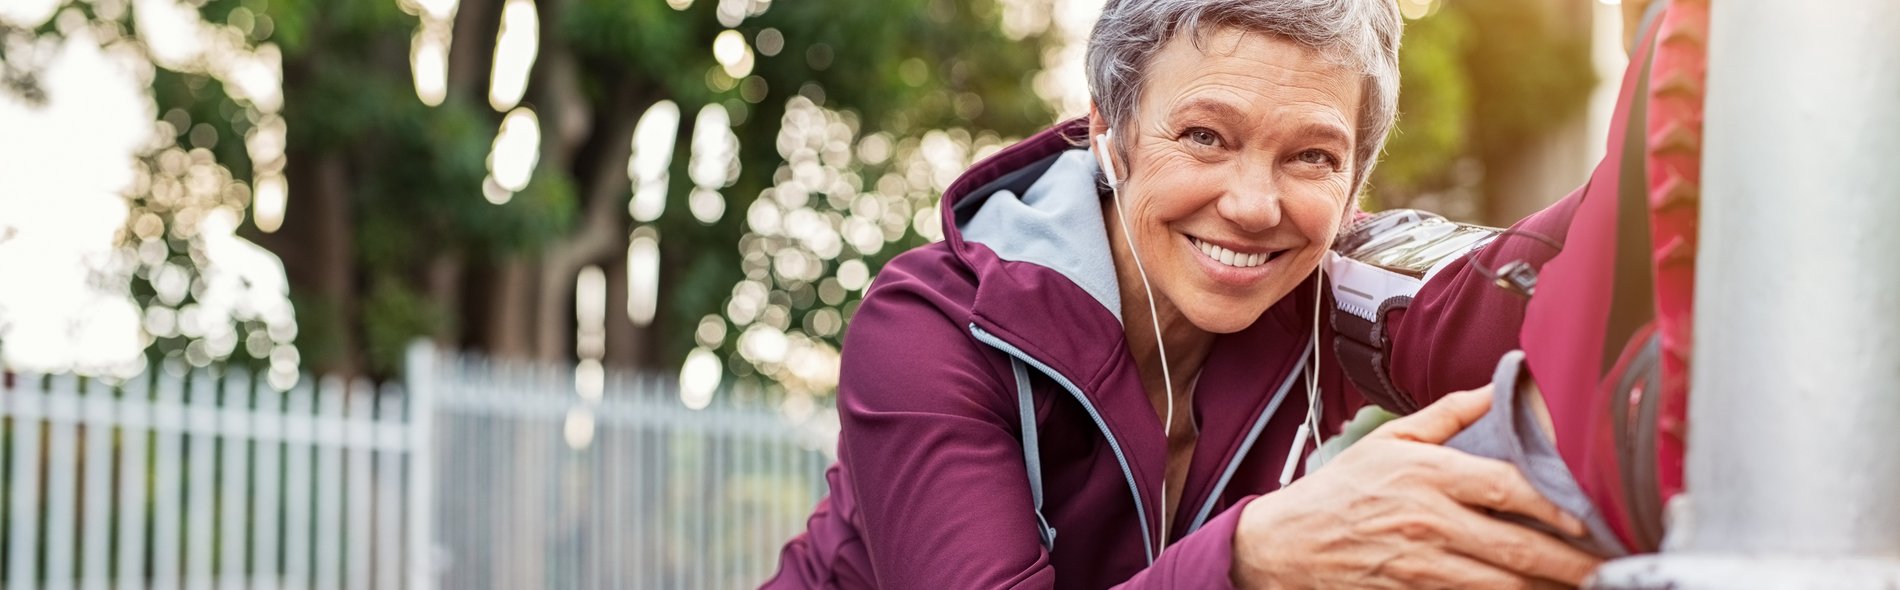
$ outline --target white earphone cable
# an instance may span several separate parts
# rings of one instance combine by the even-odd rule
[[[1309,439],[1320,436],[1320,416],[1321,408],[1318,382],[1320,357],[1319,336],[1323,297],[1323,262],[1320,270],[1316,270],[1314,311],[1310,347],[1310,357],[1304,369],[1308,407],[1284,462],[1279,481],[1281,487],[1289,486],[1300,463],[1300,454],[1304,451]]]
[[[1112,140],[1112,131],[1096,136],[1098,156],[1108,183],[1125,243],[1133,259],[1146,296],[1160,361],[1166,394],[1164,426],[1164,448],[1171,448],[1171,432],[1174,414],[1174,393],[1165,342],[1159,324],[1159,319],[1151,284],[1129,228],[1119,196],[1119,179],[1113,168],[1109,153],[1109,144]],[[1165,548],[1168,538],[1169,520],[1166,516],[1167,494],[1165,467],[1161,491],[1162,532],[1160,546]]]

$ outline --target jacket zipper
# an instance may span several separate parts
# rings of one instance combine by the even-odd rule
[[[1150,565],[1156,560],[1153,540],[1139,488],[1125,455],[1119,443],[1096,408],[1073,382],[1044,363],[972,323],[969,328],[976,339],[1030,366],[1034,367],[1068,391],[1085,409],[1108,442],[1124,475],[1134,501],[1141,527],[1145,554]]]
[[[1236,452],[1211,490],[1202,507],[1188,528],[1188,535],[1200,528],[1211,514],[1212,509],[1239,466],[1246,456],[1266,425],[1276,413],[1293,385],[1300,377],[1303,369],[1311,357],[1313,344],[1309,341],[1299,359],[1261,414],[1257,416],[1254,424]]]

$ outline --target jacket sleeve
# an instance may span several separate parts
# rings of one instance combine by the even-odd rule
[[[968,335],[967,328],[933,288],[918,286],[925,279],[887,270],[855,315],[843,349],[839,402],[841,422],[840,460],[851,495],[856,498],[856,518],[878,587],[894,589],[981,588],[1051,588],[1057,575],[1040,540],[1020,442],[1013,385]],[[1224,517],[1180,542],[1148,571],[1123,585],[1128,588],[1165,587],[1225,588],[1234,517]]]
[[[1381,320],[1388,347],[1388,368],[1392,384],[1420,408],[1447,394],[1487,385],[1500,357],[1520,347],[1519,336],[1529,298],[1497,285],[1496,270],[1518,260],[1538,270],[1559,252],[1585,188],[1581,188],[1561,200],[1523,220],[1480,249],[1456,261],[1431,277],[1413,297],[1409,306],[1389,310]]]
[[[970,339],[927,298],[932,295],[900,284],[885,284],[868,296],[854,317],[843,351],[839,390],[840,460],[857,507],[862,536],[879,587],[892,589],[960,587],[979,588],[1048,587],[1054,576],[1039,540],[1012,409],[1004,404],[1003,382],[970,343]]]
[[[1123,589],[1150,588],[1191,588],[1217,590],[1229,590],[1233,588],[1231,576],[1233,553],[1233,540],[1242,511],[1256,496],[1248,496],[1229,507],[1219,515],[1205,523],[1202,528],[1170,545],[1156,562],[1116,588]]]

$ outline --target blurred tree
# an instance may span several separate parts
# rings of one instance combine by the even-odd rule
[[[254,237],[284,258],[297,297],[305,359],[326,370],[387,372],[405,339],[421,335],[499,355],[562,359],[575,355],[575,278],[583,266],[600,265],[614,271],[612,311],[625,307],[628,236],[639,226],[658,238],[657,315],[643,328],[614,312],[606,323],[610,362],[676,367],[703,316],[718,314],[741,273],[739,241],[744,212],[780,169],[779,124],[792,97],[846,112],[865,126],[897,134],[963,125],[1019,135],[1049,121],[1050,114],[1025,82],[1038,65],[1040,36],[1008,40],[999,31],[996,4],[921,0],[874,4],[585,0],[402,2],[391,0],[209,0],[200,8],[207,20],[269,22],[270,36],[283,50],[291,198],[281,231]],[[629,173],[634,130],[651,107],[664,101],[689,120],[669,130],[679,148],[664,158],[661,179],[664,213],[648,220],[628,213],[635,187]],[[496,191],[503,143],[494,130],[519,109],[531,111],[539,139],[531,181],[513,191]],[[721,124],[702,107],[723,111],[736,160],[709,173],[691,169],[704,124]],[[439,106],[418,100],[421,46],[448,39]],[[523,61],[533,68],[517,107],[493,98]],[[526,58],[503,29],[520,21],[535,29]]]
[[[1458,158],[1467,156],[1468,130],[1473,122],[1472,103],[1473,83],[1463,57],[1472,40],[1471,26],[1461,11],[1441,10],[1407,23],[1400,58],[1402,89],[1399,99],[1399,119],[1394,131],[1390,134],[1384,155],[1374,173],[1368,207],[1405,206],[1420,194],[1451,189],[1458,185],[1453,172]]]
[[[1497,213],[1502,202],[1520,196],[1505,194],[1496,174],[1517,164],[1526,147],[1578,115],[1587,103],[1590,89],[1597,83],[1590,59],[1590,2],[1568,0],[1400,0],[1409,17],[1401,57],[1402,85],[1399,122],[1371,182],[1369,207],[1421,207],[1446,210],[1455,216],[1494,223],[1512,222]]]
[[[878,267],[893,254],[938,237],[934,199],[968,163],[1052,121],[1048,105],[1030,84],[1054,47],[1048,27],[1051,0],[895,0],[879,3],[716,0],[197,0],[188,4],[222,43],[262,56],[283,90],[268,110],[217,67],[161,67],[152,78],[157,110],[170,132],[172,170],[214,160],[228,182],[259,184],[214,194],[253,216],[241,232],[283,258],[296,305],[297,325],[268,332],[272,338],[295,336],[307,368],[383,375],[396,369],[403,342],[419,336],[500,356],[569,359],[605,352],[606,363],[655,367],[700,366],[815,393],[825,391],[843,325]],[[1495,0],[1402,0],[1427,8],[1408,24],[1399,128],[1372,183],[1373,204],[1410,205],[1433,195],[1488,195],[1482,172],[1579,108],[1591,83],[1586,44],[1560,3]],[[73,2],[73,11],[134,40],[143,11],[175,0]],[[6,47],[58,32],[50,23],[39,30],[0,29],[0,85],[30,99],[37,90],[32,67],[7,60]],[[575,280],[590,265],[606,269],[604,334],[586,338]],[[144,305],[159,294],[147,270],[133,281]],[[235,332],[247,348],[269,355],[273,347],[249,345],[260,326]],[[181,350],[195,340],[181,334],[158,347]],[[154,231],[135,213],[127,236]],[[192,271],[191,255],[159,258]],[[169,170],[157,154],[145,168]]]

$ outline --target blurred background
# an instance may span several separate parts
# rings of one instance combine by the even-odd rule
[[[968,165],[1048,125],[1087,112],[1081,54],[1100,0],[0,0],[0,367],[5,369],[5,586],[234,587],[733,587],[758,583],[822,492],[837,425],[829,410],[842,331],[884,260],[940,237],[936,197]],[[1366,196],[1367,208],[1420,207],[1465,220],[1503,226],[1574,189],[1600,156],[1623,59],[1619,7],[1596,0],[1397,0],[1406,18],[1400,122]]]

